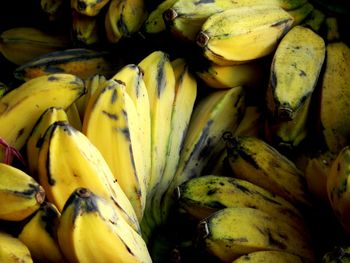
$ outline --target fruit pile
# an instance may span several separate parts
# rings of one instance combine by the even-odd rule
[[[350,255],[350,188],[348,184],[350,152],[350,89],[350,35],[348,31],[350,8],[346,1],[337,0],[157,0],[28,0],[18,9],[18,2],[0,10],[0,217],[0,262],[254,262],[348,262]]]

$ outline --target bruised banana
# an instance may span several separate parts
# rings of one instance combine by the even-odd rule
[[[86,79],[94,75],[99,74],[109,76],[114,70],[113,62],[109,61],[108,57],[110,54],[109,52],[99,51],[83,48],[74,48],[54,52],[37,57],[15,69],[14,75],[17,79],[24,80],[28,80],[39,76],[52,74],[55,73],[67,73],[75,75],[82,79]]]
[[[17,65],[21,65],[28,62],[33,59],[39,56],[56,51],[65,49],[69,47],[70,43],[69,37],[61,35],[53,35],[42,31],[36,28],[32,27],[16,27],[7,30],[1,33],[0,38],[0,51],[5,58],[11,62]]]
[[[110,1],[111,0],[70,0],[71,6],[71,8],[80,13],[81,14],[89,16],[97,16],[100,12],[103,7],[107,5]]]
[[[203,243],[206,250],[214,255],[224,262],[230,262],[245,254],[263,250],[281,251],[291,253],[309,261],[314,262],[314,252],[307,237],[297,231],[287,223],[271,216],[267,213],[253,208],[246,208],[225,208],[215,213],[203,220],[198,225],[198,237]]]
[[[32,258],[29,250],[27,246],[21,241],[17,238],[9,234],[2,231],[0,231],[0,262],[13,263],[19,263],[17,262],[26,263],[33,263],[33,259]]]
[[[79,187],[86,187],[90,189],[100,196],[110,201],[115,208],[121,213],[126,221],[137,231],[139,231],[139,224],[133,207],[113,175],[102,155],[84,134],[76,130],[66,122],[55,122],[48,128],[39,152],[38,168],[39,174],[39,181],[47,193],[47,199],[57,207],[59,211],[62,211],[64,205],[72,192]]]
[[[137,32],[138,32],[147,16],[146,6],[144,0],[111,0],[108,10],[105,16],[105,29],[107,38],[110,43],[115,43],[119,42],[122,38],[129,37]]]
[[[64,257],[59,247],[57,239],[57,235],[56,231],[59,223],[60,213],[54,205],[48,202],[44,202],[41,206],[30,219],[28,222],[26,222],[19,234],[18,237],[28,248],[34,261],[39,262],[49,262],[56,263],[65,262]]]
[[[57,232],[59,244],[66,258],[71,262],[130,262],[151,263],[152,261],[144,241],[139,234],[130,227],[119,212],[107,201],[85,188],[77,188],[70,196],[65,205],[61,215]]]
[[[0,121],[2,124],[0,128],[0,138],[7,142],[11,146],[19,150],[24,146],[36,122],[46,109],[50,107],[59,107],[65,109],[70,106],[73,102],[85,93],[85,89],[83,81],[74,75],[68,74],[53,74],[49,76],[43,76],[27,81],[4,96],[0,100]],[[0,154],[0,161],[4,158],[2,151]]]
[[[176,187],[190,179],[199,176],[210,158],[212,157],[214,148],[218,152],[224,147],[222,139],[222,135],[228,131],[233,131],[236,129],[244,111],[245,103],[244,91],[242,87],[237,87],[226,90],[214,92],[210,94],[201,101],[197,105],[194,109],[186,136],[184,139],[179,161],[174,177],[168,189],[163,196],[161,202],[161,207],[164,220],[167,218],[174,202],[173,198],[173,194]]]
[[[288,252],[282,251],[268,250],[264,250],[266,251],[258,251],[249,253],[242,256],[231,262],[234,263],[259,263],[274,262],[279,263],[277,262],[284,263],[303,263],[305,262],[303,258],[294,254]]]
[[[275,49],[279,41],[291,27],[294,19],[285,11],[279,7],[264,5],[258,5],[249,7],[239,7],[216,13],[209,17],[203,24],[196,38],[196,43],[202,50],[204,56],[211,61],[219,65],[230,65],[249,61],[263,57],[272,53]]]
[[[271,7],[272,11],[274,7],[280,7],[286,10],[293,9],[301,5],[307,1],[303,0],[292,1],[266,0],[242,0],[234,1],[220,0],[210,1],[188,0],[177,0],[168,10],[164,11],[164,18],[165,22],[175,36],[191,41],[195,41],[197,35],[203,24],[209,17],[213,15],[229,9],[235,9],[241,7],[250,7],[254,8],[258,5],[263,5]]]
[[[255,184],[283,198],[296,205],[310,206],[310,202],[307,196],[306,183],[302,173],[294,164],[293,162],[279,152],[273,147],[262,140],[251,136],[243,136],[231,137],[226,134],[225,139],[227,143],[227,151],[229,164],[235,177],[243,179]]]
[[[0,196],[1,200],[0,205],[0,219],[4,220],[15,221],[20,221],[26,218],[37,210],[39,209],[41,203],[43,203],[45,198],[45,192],[43,188],[30,176],[21,170],[12,166],[0,162]]]
[[[98,21],[96,17],[92,17],[84,15],[81,14],[77,12],[73,12],[72,15],[72,35],[75,41],[79,43],[79,44],[90,45],[95,44],[100,41],[99,40],[99,34]]]
[[[176,192],[179,208],[196,219],[201,220],[222,209],[232,207],[248,207],[257,209],[268,213],[271,217],[275,217],[289,224],[302,233],[306,232],[304,220],[300,212],[290,203],[284,199],[262,188],[247,181],[236,178],[223,176],[207,175],[194,178],[177,187]]]

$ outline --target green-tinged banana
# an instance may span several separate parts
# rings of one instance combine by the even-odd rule
[[[213,254],[224,262],[231,262],[235,259],[245,254],[263,250],[284,251],[296,255],[311,262],[315,262],[313,249],[310,240],[305,236],[297,231],[287,223],[269,215],[269,214],[254,208],[224,208],[201,221],[198,226],[198,239],[202,241],[207,251]]]
[[[57,231],[59,244],[64,254],[70,262],[84,262],[89,263],[110,262],[151,263],[152,261],[144,241],[139,234],[132,229],[126,222],[119,212],[107,201],[85,188],[77,188],[71,195],[64,206]]]
[[[29,250],[27,246],[21,241],[17,238],[9,234],[4,232],[0,232],[0,262],[12,263],[16,263],[20,262],[25,263],[33,263],[33,259],[32,258]]]
[[[66,8],[65,4],[68,2],[64,0],[40,0],[40,6],[43,12],[44,12],[47,14],[50,21],[54,21],[57,20],[62,17],[64,9]]]
[[[292,26],[295,26],[300,24],[311,14],[314,9],[314,6],[309,2],[307,2],[305,3],[299,7],[292,10],[289,10],[288,13],[292,16],[294,21]]]
[[[97,16],[101,11],[103,7],[107,5],[110,1],[111,0],[71,0],[70,3],[71,3],[71,7],[78,12],[84,15],[91,16]]]
[[[234,177],[241,178],[257,185],[271,192],[284,198],[294,204],[299,205],[310,205],[310,201],[308,199],[305,179],[302,172],[295,166],[293,162],[279,152],[273,147],[261,139],[251,136],[241,136],[233,137],[228,134],[225,137],[227,144],[227,150],[229,163]]]
[[[267,250],[265,251],[258,251],[246,254],[232,261],[232,263],[264,263],[268,262],[281,263],[303,263],[305,262],[303,258],[294,254],[287,252],[283,251],[279,251]]]
[[[146,182],[145,177],[148,175],[146,170],[143,147],[141,139],[141,128],[135,105],[126,91],[125,85],[119,80],[110,80],[105,83],[105,87],[100,91],[97,97],[93,102],[92,108],[88,116],[84,119],[83,132],[91,142],[95,145],[102,155],[109,167],[115,179],[118,183],[131,203],[135,211],[139,222],[142,219],[146,203]]]
[[[329,200],[333,210],[339,222],[344,229],[346,233],[350,233],[350,193],[349,189],[350,175],[349,168],[350,150],[350,146],[346,146],[338,153],[336,158],[333,162],[330,169],[329,173],[327,177],[327,191]]]
[[[100,196],[108,200],[114,205],[115,209],[119,210],[125,219],[135,230],[139,231],[139,224],[133,207],[113,175],[102,155],[87,137],[82,133],[76,130],[66,122],[56,122],[48,128],[39,152],[38,168],[39,174],[39,181],[47,193],[47,199],[57,207],[59,211],[62,211],[64,205],[71,193],[78,187],[86,187],[90,189]]]
[[[164,0],[153,10],[150,12],[145,21],[143,25],[143,32],[150,34],[154,34],[159,33],[166,30],[166,26],[163,17],[163,13],[168,9],[174,5],[178,0]]]
[[[90,45],[95,44],[100,41],[99,36],[99,32],[98,21],[97,17],[93,17],[80,14],[80,13],[72,11],[72,33],[74,40],[78,42],[79,44]]]
[[[97,74],[108,76],[114,73],[114,63],[109,60],[110,52],[98,51],[82,48],[74,48],[54,52],[41,56],[37,57],[30,61],[15,69],[14,75],[17,79],[24,80],[28,80],[39,76],[52,74],[55,73],[67,73],[75,75],[83,79],[86,79]]]
[[[311,29],[316,32],[319,32],[323,23],[325,22],[326,16],[324,12],[320,9],[316,8],[315,7],[312,11],[305,19],[301,24],[302,26],[307,27]]]
[[[194,178],[177,187],[176,192],[180,209],[181,209],[196,219],[201,220],[222,209],[232,207],[248,207],[257,209],[268,213],[271,217],[275,217],[289,224],[302,233],[307,234],[303,217],[299,211],[290,203],[284,199],[262,188],[247,181],[241,179],[224,176],[209,175],[205,175],[197,178]]]
[[[2,123],[0,130],[0,138],[19,151],[24,146],[36,122],[45,110],[50,107],[59,107],[64,109],[71,105],[75,100],[85,93],[85,89],[83,81],[74,75],[68,74],[53,74],[51,75],[38,77],[28,81],[19,86],[8,93],[0,99],[0,123]],[[3,153],[0,153],[0,159],[4,158]]]
[[[70,41],[69,36],[59,35],[55,35],[44,32],[36,28],[30,27],[15,27],[7,30],[1,33],[0,38],[0,51],[5,58],[11,62],[17,65],[21,65],[28,62],[33,59],[39,56],[52,52],[65,49],[70,46]]]
[[[175,95],[171,119],[171,131],[169,137],[168,147],[166,155],[166,162],[163,174],[160,182],[157,188],[151,204],[152,208],[153,216],[157,224],[164,223],[165,218],[162,218],[161,209],[161,201],[170,184],[173,179],[178,166],[183,143],[186,136],[197,94],[197,83],[193,75],[189,71],[186,61],[182,57],[172,61],[176,82],[175,87]]]
[[[234,133],[235,136],[251,136],[260,137],[262,136],[262,132],[264,125],[264,116],[265,114],[260,106],[251,105],[247,105],[245,109],[243,117]]]
[[[147,16],[146,6],[144,0],[111,0],[108,10],[105,16],[105,26],[106,34],[107,38],[110,43],[117,43],[123,38],[129,37],[137,32],[138,32]]]
[[[325,21],[326,31],[326,38],[328,43],[331,42],[341,41],[340,40],[340,34],[338,26],[338,21],[336,17],[330,16],[331,17],[326,17]]]
[[[207,67],[197,70],[196,73],[202,81],[203,80],[209,87],[216,88],[231,88],[239,86],[256,86],[261,83],[262,79],[262,67],[258,64],[253,62],[237,65],[220,66],[214,63],[210,63]]]
[[[216,153],[225,147],[222,138],[223,134],[228,131],[234,132],[243,114],[245,106],[245,102],[244,89],[241,87],[231,88],[231,89],[213,92],[200,101],[194,109],[186,136],[184,139],[183,146],[180,155],[179,163],[175,173],[174,178],[167,191],[162,197],[161,204],[163,218],[166,219],[174,202],[173,198],[173,194],[176,187],[192,178],[200,176],[209,159]]]
[[[164,12],[164,19],[173,34],[183,39],[194,41],[203,24],[209,17],[213,15],[229,9],[233,9],[241,7],[253,7],[260,5],[265,5],[271,7],[272,11],[274,7],[280,7],[287,10],[296,8],[306,2],[305,0],[288,1],[270,0],[243,0],[233,1],[221,0],[211,1],[189,0],[177,0],[174,5]],[[246,15],[250,16],[251,14]]]
[[[201,49],[205,57],[216,64],[223,65],[230,65],[250,61],[271,54],[275,49],[279,41],[291,27],[294,20],[286,11],[279,7],[264,5],[256,5],[258,6],[239,7],[230,9],[211,15],[203,24],[196,38],[196,42]]]
[[[31,219],[25,223],[18,236],[19,240],[21,240],[28,248],[34,261],[37,262],[47,262],[58,263],[65,262],[64,258],[58,244],[56,231],[59,223],[60,213],[54,205],[48,202],[44,202]]]
[[[45,192],[43,188],[30,176],[26,173],[19,169],[9,165],[0,162],[0,203],[1,207],[0,212],[0,219],[5,220],[16,221],[20,221],[26,218],[37,210],[44,201],[45,197]]]
[[[349,263],[350,261],[350,247],[348,246],[342,245],[338,245],[340,246],[336,246],[332,249],[324,254],[322,258],[322,263]]]
[[[320,97],[318,109],[318,124],[317,126],[318,132],[323,138],[328,149],[332,152],[336,154],[344,147],[350,144],[350,127],[348,124],[350,120],[350,109],[348,106],[348,102],[350,98],[350,91],[348,87],[350,80],[350,48],[343,42],[336,42],[327,44],[327,52],[325,64],[325,69],[321,79]]]
[[[38,178],[38,160],[40,147],[46,131],[50,125],[57,121],[68,121],[68,117],[65,110],[61,108],[53,107],[48,107],[39,118],[32,130],[30,134],[26,143],[26,150],[28,166],[30,174],[35,178]]]

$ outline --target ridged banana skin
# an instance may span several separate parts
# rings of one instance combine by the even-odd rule
[[[33,261],[29,250],[27,246],[17,238],[9,234],[4,232],[0,232],[0,244],[1,242],[0,251],[0,262],[13,263],[23,262],[24,263],[32,263]]]
[[[46,191],[48,200],[54,204],[61,211],[70,195],[77,187],[85,187],[91,189],[97,194],[109,201],[114,205],[115,209],[119,210],[127,222],[137,231],[139,231],[139,226],[136,214],[130,202],[113,175],[102,155],[84,134],[76,130],[66,122],[56,122],[50,126],[45,135],[43,143],[40,149],[38,165],[39,165],[39,181]]]
[[[196,38],[196,42],[202,50],[204,56],[211,61],[220,65],[230,65],[249,61],[263,57],[272,53],[276,48],[279,41],[283,36],[291,27],[294,19],[285,11],[279,7],[263,5],[248,7],[238,7],[214,14],[207,19],[202,26]]]
[[[1,33],[0,38],[0,51],[5,58],[11,62],[17,65],[22,65],[39,56],[56,51],[65,49],[69,47],[70,43],[69,37],[65,36],[57,35],[52,35],[33,27],[16,27],[7,30]]]
[[[336,158],[332,164],[327,179],[327,188],[328,198],[330,202],[332,208],[339,222],[345,231],[346,233],[350,233],[350,225],[349,221],[350,217],[350,203],[349,180],[350,176],[349,171],[349,167],[350,147],[346,146],[338,153]]]
[[[270,216],[266,213],[252,208],[225,208],[213,214],[200,222],[198,226],[199,230],[199,238],[202,239],[206,250],[213,254],[224,262],[231,262],[235,259],[245,254],[257,251],[266,250],[283,251],[294,254],[311,262],[315,262],[314,257],[314,252],[308,239],[302,234],[298,232],[286,223]]]
[[[284,263],[305,263],[304,259],[299,256],[287,252],[281,251],[274,251],[270,250],[272,251],[258,251],[246,254],[232,261],[232,263],[261,263],[272,262],[279,263],[277,262]]]
[[[0,121],[2,124],[0,130],[0,137],[12,146],[19,150],[24,146],[36,122],[45,110],[50,107],[60,107],[65,109],[86,92],[83,81],[74,75],[68,74],[51,74],[53,75],[39,77],[26,82],[8,93],[0,99]],[[3,153],[0,153],[0,159],[3,159]]]
[[[103,7],[107,5],[110,1],[111,0],[72,0],[70,1],[71,5],[71,8],[84,15],[91,16],[97,16],[100,12]]]
[[[297,205],[309,206],[310,202],[308,198],[305,179],[302,172],[297,168],[293,162],[283,155],[273,147],[261,139],[249,136],[239,136],[237,137],[229,138],[227,141],[227,150],[229,163],[234,176],[248,181],[266,189],[271,192],[284,198],[294,204]]]
[[[147,16],[146,6],[144,0],[111,0],[108,10],[105,16],[105,29],[107,38],[110,43],[117,43],[123,38],[129,37],[139,31],[141,27]]]
[[[325,22],[326,17],[325,13],[320,9],[316,8],[315,7],[312,11],[305,19],[301,24],[303,26],[311,29],[315,32],[319,32],[323,23]]]
[[[340,42],[336,43],[331,43],[327,45],[327,53],[325,65],[325,70],[321,80],[321,92],[319,104],[319,119],[318,132],[324,139],[326,145],[329,150],[336,154],[344,147],[349,144],[350,133],[349,120],[350,112],[347,103],[350,97],[350,93],[348,88],[348,84],[350,80],[350,49],[344,42]]]
[[[46,109],[37,121],[32,130],[25,145],[26,149],[26,153],[28,157],[27,159],[29,171],[34,178],[38,178],[38,162],[40,146],[45,135],[46,131],[50,125],[57,121],[68,121],[68,117],[64,109],[55,107],[51,107]]]
[[[241,118],[245,107],[245,99],[243,87],[238,87],[230,89],[211,93],[200,102],[194,109],[191,118],[187,134],[184,140],[180,155],[179,163],[172,181],[167,191],[163,196],[161,201],[163,218],[168,218],[169,213],[174,203],[173,194],[176,187],[190,179],[199,176],[206,165],[214,150],[218,152],[224,147],[222,139],[223,134],[228,131],[235,131]]]
[[[247,207],[254,208],[267,213],[271,216],[287,223],[302,233],[306,233],[305,223],[303,217],[296,207],[286,200],[258,186],[253,184],[248,181],[230,177],[213,175],[205,175],[192,179],[179,186],[176,191],[178,199],[179,208],[195,218],[201,220],[222,209],[233,207]]]
[[[94,75],[98,74],[108,76],[114,71],[113,65],[107,60],[109,53],[102,51],[96,51],[91,49],[81,48],[74,48],[72,49],[67,49],[53,52],[37,57],[15,69],[14,74],[17,79],[26,81],[40,76],[53,74],[56,73],[63,73],[72,74],[84,80]]]
[[[292,16],[294,21],[293,22],[292,27],[296,26],[302,23],[311,13],[314,9],[314,6],[309,2],[307,2],[305,3],[299,7],[292,10],[288,10],[287,12]]]
[[[18,236],[19,240],[21,240],[28,248],[30,252],[33,259],[37,262],[47,262],[58,263],[66,261],[59,247],[57,239],[57,233],[56,233],[59,221],[60,216],[61,214],[53,204],[48,202],[44,202],[31,219],[27,222],[26,222]]]
[[[276,50],[272,61],[268,93],[269,92],[273,93],[267,95],[268,114],[273,118],[281,121],[294,119],[294,116],[304,103],[308,97],[312,96],[319,77],[324,60],[326,51],[325,42],[322,37],[310,29],[300,26],[295,26],[283,37]]]
[[[2,163],[0,163],[0,196],[1,200],[0,205],[0,220],[19,221],[23,220],[39,209],[41,203],[43,203],[45,198],[45,190],[33,178],[21,170],[10,165]]]
[[[195,77],[190,72],[186,62],[183,58],[179,58],[172,61],[176,82],[174,103],[172,111],[171,124],[171,129],[166,157],[166,162],[163,174],[160,183],[157,187],[155,194],[152,201],[152,208],[154,220],[159,224],[165,223],[165,219],[162,218],[161,209],[161,200],[166,191],[167,191],[170,184],[173,179],[178,166],[183,143],[187,133],[189,124],[197,94],[197,83]]]
[[[91,45],[98,43],[100,39],[99,34],[99,30],[98,21],[97,17],[94,17],[83,15],[77,12],[72,12],[72,35],[75,41],[76,41],[80,44],[83,44],[88,46]]]
[[[141,221],[145,207],[146,201],[146,186],[145,181],[146,171],[145,169],[142,146],[140,138],[140,124],[134,103],[126,91],[126,87],[121,81],[109,80],[99,94],[90,113],[88,118],[84,119],[84,127],[83,132],[87,137],[98,149],[104,158],[112,172],[114,177],[130,201],[136,213],[138,220]]]
[[[91,262],[95,263],[100,262],[133,262],[148,263],[152,262],[145,243],[143,239],[128,225],[120,214],[107,201],[84,188],[79,188],[75,190],[67,201],[63,210],[58,228],[58,240],[63,252],[70,262]]]

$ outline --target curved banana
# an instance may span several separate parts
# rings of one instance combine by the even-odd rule
[[[84,15],[91,16],[96,16],[101,12],[102,8],[108,4],[109,4],[110,0],[70,0],[71,8]]]
[[[85,188],[77,188],[71,195],[64,206],[57,231],[59,244],[64,254],[70,262],[84,262],[88,263],[105,262],[111,262],[150,263],[152,262],[145,243],[141,236],[131,228],[117,210],[107,201]]]
[[[82,44],[87,45],[92,45],[98,43],[100,39],[99,34],[99,30],[97,17],[93,16],[93,17],[80,14],[80,13],[72,11],[72,35],[75,41]]]
[[[28,248],[34,261],[39,262],[45,262],[60,263],[66,261],[63,256],[58,244],[57,237],[57,228],[59,223],[60,213],[54,205],[48,202],[44,202],[41,206],[35,213],[33,217],[31,217],[29,221],[25,223],[23,227],[18,236],[19,240],[21,240]]]
[[[32,258],[29,250],[27,246],[17,238],[7,233],[1,231],[0,234],[0,244],[1,242],[0,251],[0,262],[13,263],[23,262],[24,263],[33,263],[33,259]]]
[[[65,109],[86,92],[83,81],[74,75],[68,74],[51,74],[53,75],[39,77],[28,81],[8,93],[0,99],[0,123],[2,123],[0,130],[0,138],[7,142],[11,146],[19,150],[24,146],[36,122],[46,109],[50,107],[60,107]],[[4,158],[2,151],[0,154],[0,161]]]
[[[2,163],[0,163],[0,211],[0,219],[5,220],[16,221],[20,221],[26,218],[39,209],[41,203],[43,203],[45,198],[45,192],[43,188],[30,176],[21,170],[12,166]]]
[[[326,17],[325,13],[320,9],[316,8],[315,7],[312,11],[305,19],[301,24],[303,26],[311,29],[316,32],[319,32],[322,26],[325,21]]]
[[[258,251],[246,254],[232,261],[232,263],[262,263],[269,262],[294,263],[301,263],[305,262],[303,258],[297,255],[288,252],[280,251],[267,250],[265,251]]]
[[[314,7],[311,3],[307,1],[302,5],[292,10],[288,10],[287,12],[292,16],[294,21],[293,22],[292,26],[295,26],[300,24],[305,21],[306,18],[311,14],[314,9]]]

